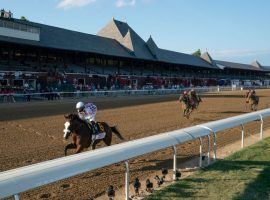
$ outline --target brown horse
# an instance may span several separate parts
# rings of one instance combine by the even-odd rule
[[[246,101],[247,104],[248,102],[251,111],[257,111],[257,109],[259,101],[259,97],[254,95],[255,96],[249,96]]]
[[[179,99],[179,100],[181,103],[182,104],[183,116],[187,118],[188,120],[189,118],[189,117],[192,112],[196,107],[195,103],[194,102],[190,100],[188,96],[181,95]]]
[[[102,131],[106,133],[105,137],[102,139],[97,139],[93,141],[92,138],[93,133],[92,129],[88,124],[88,123],[79,118],[80,117],[76,114],[71,114],[64,116],[67,120],[66,125],[65,123],[64,136],[65,140],[67,140],[71,134],[73,142],[65,146],[65,155],[67,155],[67,150],[70,149],[76,149],[76,153],[80,153],[82,150],[91,146],[91,149],[95,149],[97,144],[103,140],[103,142],[108,146],[112,145],[111,144],[112,138],[112,133],[116,133],[115,134],[119,139],[124,140],[124,139],[120,133],[115,126],[111,127],[106,123],[104,122],[97,122],[97,123]]]

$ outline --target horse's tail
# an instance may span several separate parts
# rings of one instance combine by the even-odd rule
[[[122,136],[121,134],[116,127],[117,126],[114,126],[109,128],[111,129],[114,134],[115,132],[115,134],[119,139],[124,140],[125,140]]]

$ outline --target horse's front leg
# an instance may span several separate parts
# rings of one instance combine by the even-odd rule
[[[97,144],[97,140],[96,142],[95,140],[91,146],[91,150],[95,150]]]
[[[186,115],[187,109],[184,109],[183,114],[184,118]]]
[[[188,111],[187,116],[187,118],[188,120],[193,110],[191,107]]]
[[[77,148],[75,154],[79,154],[78,153],[82,152],[83,148],[82,145],[77,145]]]
[[[250,110],[253,111],[253,104],[251,102],[250,106]]]
[[[76,144],[72,143],[71,143],[67,145],[66,146],[64,152],[66,157],[67,154],[67,150],[70,149],[75,149],[76,148]]]

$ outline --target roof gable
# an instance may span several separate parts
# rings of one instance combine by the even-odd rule
[[[201,57],[203,59],[209,63],[214,66],[222,69],[223,68],[217,65],[217,64],[212,58],[208,52],[206,52],[202,54]]]
[[[145,42],[126,22],[122,22],[114,19],[110,22],[102,29],[98,33],[99,36],[111,38],[116,40],[122,45],[132,52],[136,57],[143,59],[154,59]]]
[[[261,64],[256,60],[252,62],[251,65],[260,69],[262,68]]]
[[[155,58],[158,58],[158,47],[152,38],[151,35],[150,36],[146,43],[150,51]]]

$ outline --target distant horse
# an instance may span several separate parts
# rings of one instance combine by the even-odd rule
[[[64,116],[68,120],[65,124],[64,135],[64,139],[67,140],[71,134],[73,142],[67,145],[66,146],[64,151],[66,156],[67,154],[67,150],[70,149],[76,149],[76,154],[81,152],[82,150],[91,146],[91,150],[95,149],[97,144],[103,140],[103,142],[108,146],[112,145],[111,144],[112,138],[112,133],[114,133],[119,139],[124,140],[124,139],[120,133],[115,126],[111,127],[106,123],[104,122],[97,122],[98,125],[100,130],[105,133],[105,137],[101,139],[97,139],[93,140],[92,138],[93,134],[93,131],[90,125],[86,122],[79,118],[80,117],[76,114],[71,114],[67,115]]]
[[[259,97],[255,95],[249,95],[246,101],[247,104],[248,102],[251,111],[257,111],[257,109],[259,101]]]
[[[201,97],[196,94],[194,95],[193,95],[189,97],[191,102],[192,102],[192,106],[194,104],[195,109],[198,109],[199,105],[202,101]]]
[[[192,112],[196,107],[196,105],[194,101],[188,98],[190,97],[182,95],[181,95],[179,99],[180,103],[181,101],[183,112],[183,116],[187,118],[188,120],[189,118],[189,117]]]

